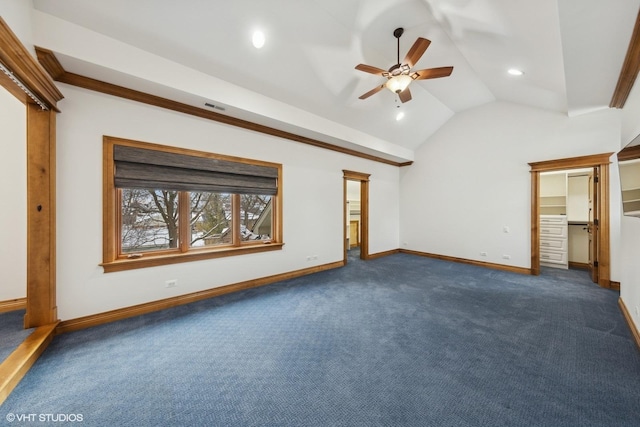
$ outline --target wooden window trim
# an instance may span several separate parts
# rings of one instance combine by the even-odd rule
[[[216,154],[113,137],[103,136],[103,261],[100,265],[104,268],[104,273],[179,263],[278,250],[284,246],[282,238],[282,165],[273,163]],[[234,161],[235,162],[274,167],[278,168],[278,192],[272,199],[272,239],[267,242],[240,242],[239,231],[234,226],[234,245],[202,248],[188,248],[188,243],[183,238],[180,249],[145,253],[141,258],[120,258],[120,237],[119,232],[121,228],[119,209],[120,209],[119,191],[114,184],[114,166],[113,145],[123,145],[194,156]],[[180,215],[186,219],[189,215],[188,193],[181,192]],[[240,216],[239,195],[231,195],[234,199],[234,218]],[[180,221],[180,235],[189,235],[188,222]]]

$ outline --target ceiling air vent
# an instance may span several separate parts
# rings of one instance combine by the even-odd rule
[[[205,106],[216,109],[221,111],[225,111],[227,109],[221,106],[212,104],[207,102],[207,103],[204,104]]]

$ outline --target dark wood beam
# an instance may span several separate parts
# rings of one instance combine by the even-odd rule
[[[632,89],[640,70],[640,11],[639,11],[632,36],[628,48],[627,52],[613,96],[610,105],[611,108],[623,108]]]

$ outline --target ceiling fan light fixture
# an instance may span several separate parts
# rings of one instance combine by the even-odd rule
[[[405,90],[413,80],[412,77],[406,74],[402,74],[390,77],[385,85],[391,92],[395,93],[399,93]]]

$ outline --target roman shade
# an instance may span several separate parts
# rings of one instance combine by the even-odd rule
[[[133,188],[158,189],[184,191],[200,191],[242,194],[277,195],[277,188],[278,168],[274,167],[214,158],[199,157],[188,155],[121,145],[114,145],[114,163],[115,167],[114,182],[117,188]]]

